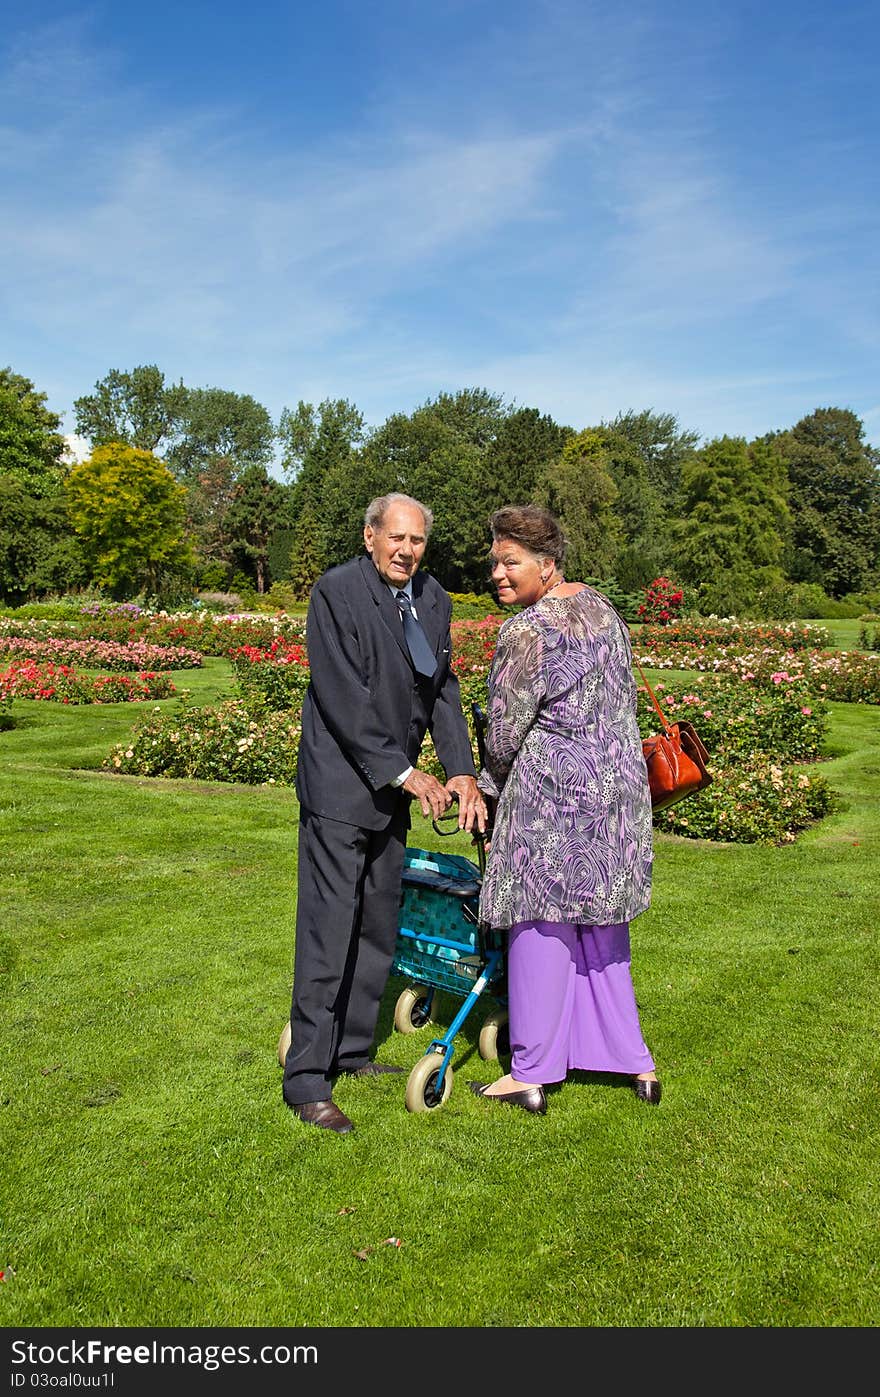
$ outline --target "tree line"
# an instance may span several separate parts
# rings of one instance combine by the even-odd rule
[[[250,395],[167,382],[157,365],[111,371],[73,404],[77,431],[91,446],[87,460],[72,461],[45,394],[11,368],[0,370],[0,594],[6,606],[96,586],[115,598],[178,602],[198,591],[269,592],[274,585],[303,601],[320,572],[361,550],[364,506],[375,495],[398,489],[424,500],[436,513],[428,560],[432,572],[453,593],[487,593],[488,515],[501,504],[530,501],[546,505],[561,518],[570,543],[568,575],[613,581],[622,592],[638,591],[660,574],[675,577],[703,613],[791,615],[792,588],[809,602],[802,614],[820,615],[823,598],[865,597],[880,586],[880,453],[866,441],[864,423],[848,408],[821,406],[795,424],[754,439],[727,435],[703,442],[671,412],[628,410],[595,425],[572,426],[479,387],[442,394],[369,430],[357,405],[342,399],[298,403],[277,421]]]

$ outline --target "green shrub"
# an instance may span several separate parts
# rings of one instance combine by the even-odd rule
[[[242,601],[243,609],[253,610],[259,598],[252,580],[241,571],[236,571],[229,582],[229,591],[238,594]]]
[[[271,586],[269,591],[262,600],[262,605],[268,604],[274,611],[288,613],[302,612],[305,608],[303,603],[298,600],[293,585],[288,581],[274,581]]]
[[[644,600],[644,592],[627,593],[619,587],[615,578],[611,577],[605,580],[589,577],[579,579],[603,594],[623,617],[628,623],[633,624],[640,621],[639,608]]]
[[[198,604],[214,614],[230,615],[241,612],[244,608],[241,596],[235,593],[218,590],[214,591],[199,591],[196,598]]]
[[[97,605],[104,604],[103,599],[90,593],[75,597],[67,597],[39,602],[30,603],[17,607],[0,607],[0,616],[22,621],[33,620],[62,621],[79,619],[84,606],[88,604]]]
[[[195,584],[199,591],[214,592],[222,592],[226,590],[230,575],[230,567],[218,561],[199,565],[194,570],[194,578]]]
[[[480,619],[489,616],[496,616],[503,615],[505,609],[500,606],[495,598],[489,594],[461,593],[451,592],[453,619],[458,620]]]

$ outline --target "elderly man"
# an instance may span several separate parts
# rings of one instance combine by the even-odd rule
[[[396,941],[404,853],[413,797],[426,817],[439,817],[457,797],[460,828],[485,830],[486,806],[476,784],[474,762],[457,680],[450,667],[451,598],[431,576],[419,572],[433,518],[430,509],[408,496],[395,493],[374,499],[365,512],[365,554],[327,571],[312,589],[306,625],[311,680],[304,700],[296,786],[300,807],[298,889],[290,1046],[286,1056],[283,1095],[299,1120],[344,1135],[354,1126],[332,1099],[332,1084],[339,1075],[367,1076],[402,1070],[370,1060],[380,1002],[390,971]],[[447,778],[445,786],[418,766],[421,744],[428,729]]]

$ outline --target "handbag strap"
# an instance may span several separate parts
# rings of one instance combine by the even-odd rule
[[[639,671],[643,684],[648,693],[662,725],[664,730],[668,732],[671,726],[662,711],[653,690],[647,680],[645,676],[638,658],[633,654],[633,659]]]
[[[630,648],[631,657],[638,670],[645,688],[653,704],[665,732],[669,732],[672,725],[668,721],[662,711],[655,694],[645,676],[640,663],[632,650],[629,627],[625,619],[609,599],[602,593],[588,584],[583,584],[587,589],[602,599],[615,613],[617,617]]]

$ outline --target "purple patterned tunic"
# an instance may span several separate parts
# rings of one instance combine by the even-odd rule
[[[630,921],[651,904],[652,812],[636,712],[636,692],[628,633],[608,601],[589,587],[570,597],[545,597],[502,623],[489,677],[485,767],[478,781],[483,792],[499,797],[480,903],[481,918],[497,928],[534,920],[579,924],[611,925]]]

